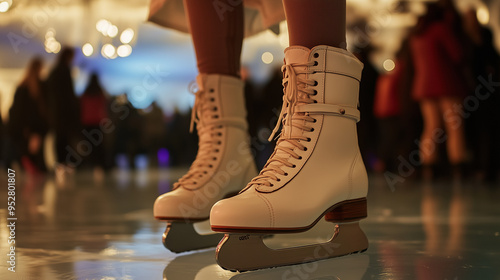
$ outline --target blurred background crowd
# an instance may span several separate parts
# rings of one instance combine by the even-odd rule
[[[190,110],[193,100],[195,69],[194,54],[188,36],[143,22],[147,1],[127,1],[122,5],[114,1],[45,1],[50,3],[8,0],[0,2],[1,50],[0,75],[0,165],[21,168],[31,174],[41,174],[59,169],[72,170],[93,169],[96,176],[102,176],[112,168],[138,169],[190,165],[196,154],[197,143],[196,134],[189,134]],[[360,106],[362,121],[358,124],[360,145],[365,163],[370,171],[383,174],[389,182],[413,177],[436,178],[442,177],[465,178],[486,182],[499,182],[500,159],[500,28],[499,1],[432,1],[348,0],[348,47],[365,65],[360,91]],[[266,140],[275,124],[282,100],[281,72],[282,52],[287,43],[286,25],[282,24],[274,29],[254,37],[244,44],[242,77],[246,82],[246,95],[252,147],[258,167],[262,167],[274,146]],[[133,23],[134,28],[124,28]]]

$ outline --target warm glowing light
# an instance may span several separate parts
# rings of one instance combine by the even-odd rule
[[[117,48],[117,55],[121,57],[126,57],[130,55],[132,51],[132,47],[130,45],[124,44],[126,45],[122,45]]]
[[[82,53],[86,56],[87,56],[87,57],[92,55],[94,50],[93,47],[90,43],[87,43],[83,45],[82,49]]]
[[[61,44],[53,37],[47,37],[44,43],[45,46],[45,50],[49,53],[58,53],[61,49]]]
[[[111,25],[111,23],[109,21],[105,19],[100,19],[96,24],[96,28],[99,32],[103,33],[106,32]]]
[[[10,4],[8,2],[4,1],[5,2],[1,2],[0,5],[0,12],[7,12],[9,10],[10,6]]]
[[[395,62],[393,60],[389,59],[388,59],[384,61],[383,66],[386,71],[390,71],[394,70],[395,66]]]
[[[110,44],[105,44],[102,48],[101,53],[104,57],[109,58],[114,58],[116,55],[116,51],[114,46]]]
[[[134,36],[134,32],[133,29],[129,28],[127,28],[121,33],[120,40],[123,44],[129,44],[132,40]]]
[[[116,37],[118,33],[118,29],[116,25],[111,25],[107,30],[107,32],[106,32],[108,36],[112,38]]]
[[[261,57],[262,61],[266,64],[268,64],[272,63],[274,58],[272,53],[268,52],[264,52]]]
[[[485,25],[489,23],[490,17],[489,12],[487,8],[483,6],[478,8],[476,14],[479,22],[483,25]]]
[[[52,46],[52,48],[51,48],[53,53],[58,53],[61,49],[61,45],[60,43],[56,41]]]
[[[48,30],[47,31],[45,35],[45,39],[47,39],[55,37],[55,30],[51,28]]]
[[[45,50],[49,53],[58,53],[61,49],[61,45],[59,42],[52,38],[49,39],[51,40],[46,40],[45,43]]]

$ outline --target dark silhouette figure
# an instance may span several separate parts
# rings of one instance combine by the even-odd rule
[[[57,64],[49,76],[48,81],[50,114],[49,119],[50,126],[55,134],[55,140],[57,161],[63,165],[66,161],[69,149],[75,149],[76,143],[78,139],[78,134],[80,126],[79,121],[80,117],[78,100],[75,94],[71,74],[70,68],[74,54],[74,50],[69,48],[64,48],[60,55]]]
[[[28,173],[37,173],[45,170],[43,150],[43,141],[48,129],[47,120],[47,115],[46,94],[45,87],[40,78],[40,74],[42,69],[42,62],[39,58],[35,58],[31,62],[27,70],[25,77],[18,87],[15,93],[14,100],[9,112],[9,131],[12,139],[13,145],[16,150],[22,165]]]
[[[377,122],[373,110],[376,85],[379,75],[377,70],[369,58],[374,48],[369,45],[359,49],[354,53],[356,56],[364,65],[362,72],[362,79],[360,83],[359,96],[359,108],[363,121],[357,124],[360,151],[362,155],[367,168],[369,170],[373,169],[376,158],[377,142],[373,140],[378,138]]]
[[[104,91],[101,86],[97,74],[93,73],[85,90],[80,99],[80,110],[81,114],[80,118],[85,134],[93,140],[93,148],[91,153],[87,156],[86,161],[93,167],[106,168],[105,139],[107,136],[101,129],[101,124],[104,119],[108,117],[107,107],[108,109],[108,101]]]
[[[471,62],[472,73],[475,79],[476,86],[481,87],[479,91],[481,99],[477,110],[470,112],[471,114],[467,121],[466,131],[468,136],[468,140],[474,156],[474,165],[477,177],[482,181],[495,181],[500,165],[498,159],[500,156],[500,133],[498,128],[500,127],[500,94],[485,86],[481,81],[487,81],[491,80],[495,82],[500,81],[500,57],[495,49],[493,35],[490,30],[479,23],[475,9],[469,9],[464,16],[464,29],[472,47],[472,53]],[[471,98],[478,99],[475,87],[470,93]]]

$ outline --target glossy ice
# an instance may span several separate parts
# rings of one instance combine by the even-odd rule
[[[168,190],[170,183],[182,174],[184,170],[175,170],[115,171],[103,178],[93,177],[91,173],[81,172],[61,178],[35,178],[17,174],[15,243],[16,273],[8,271],[7,255],[11,246],[7,242],[9,236],[6,187],[1,188],[0,221],[0,247],[3,260],[0,264],[0,279],[89,279],[122,280],[137,279],[291,279],[493,279],[500,279],[500,209],[498,205],[500,188],[469,183],[453,183],[442,181],[433,184],[410,181],[389,188],[383,177],[372,176],[369,197],[369,217],[360,224],[370,240],[370,247],[366,253],[299,265],[242,273],[224,271],[216,265],[213,249],[177,254],[167,251],[160,243],[165,224],[152,218],[152,205],[157,195]],[[332,224],[321,222],[310,233],[276,236],[268,240],[269,246],[278,247],[312,243],[327,239],[332,229]],[[1,173],[0,181],[7,185],[6,173]]]

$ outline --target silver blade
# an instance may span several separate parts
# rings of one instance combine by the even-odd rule
[[[173,222],[169,222],[163,235],[162,241],[165,247],[169,250],[175,253],[179,253],[187,251],[202,249],[206,248],[215,247],[219,242],[223,236],[223,234],[218,233],[203,235],[198,234],[194,228],[193,223]]]
[[[217,247],[216,252],[216,259],[219,265],[226,269],[234,271],[245,271],[304,263],[356,253],[365,251],[368,247],[368,241],[364,233],[359,226],[359,222],[337,225],[333,237],[328,241],[324,243],[281,249],[270,249],[264,243],[262,237],[265,235],[259,234],[226,234]]]

